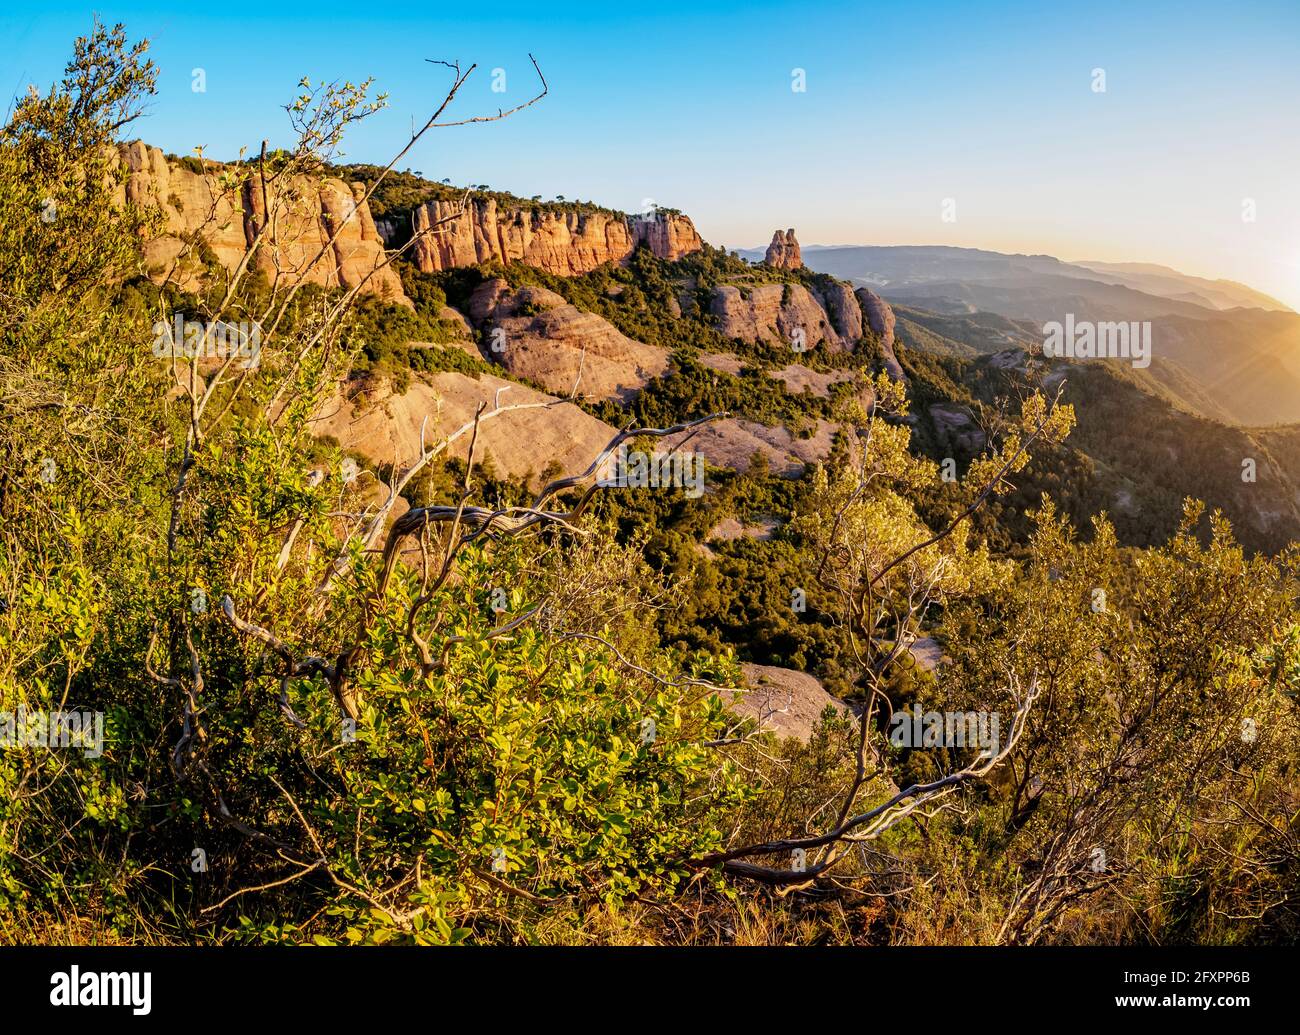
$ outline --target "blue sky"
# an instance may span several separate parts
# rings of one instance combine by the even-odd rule
[[[159,94],[134,134],[177,154],[201,144],[212,158],[289,140],[285,104],[301,78],[376,79],[392,106],[356,130],[346,147],[353,160],[386,161],[442,94],[449,74],[425,58],[477,61],[481,68],[462,93],[457,114],[478,114],[525,100],[535,86],[526,54],[535,53],[552,87],[547,99],[506,122],[433,132],[402,163],[433,178],[638,209],[646,199],[689,212],[707,240],[733,248],[765,244],[775,227],[795,227],[803,244],[948,244],[1103,260],[1161,262],[1197,275],[1238,279],[1300,308],[1300,5],[1293,3],[882,4],[773,2],[628,4],[331,2],[198,5],[140,2],[87,6],[47,0],[39,9],[0,2],[0,89],[11,95],[53,81],[93,12],[153,41],[151,54],[161,70]],[[491,92],[494,68],[505,69],[506,93]],[[195,67],[206,72],[206,93],[190,90]],[[806,71],[806,93],[790,89],[795,68]],[[1105,69],[1106,92],[1092,90],[1094,68]],[[941,219],[944,199],[955,200],[956,222]],[[1254,200],[1256,221],[1242,221],[1244,199]]]

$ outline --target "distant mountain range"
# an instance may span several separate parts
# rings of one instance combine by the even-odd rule
[[[1222,279],[1212,280],[1191,276],[1161,265],[1144,263],[1112,263],[1093,261],[1075,261],[1064,265],[1082,268],[1100,275],[1105,282],[1119,284],[1158,296],[1192,302],[1216,309],[1229,309],[1241,307],[1290,312],[1291,308],[1276,299],[1236,282]]]
[[[1300,421],[1300,315],[1274,298],[1235,282],[1194,277],[1160,265],[1137,263],[1066,262],[1051,256],[1008,254],[976,249],[932,246],[860,247],[804,247],[803,259],[808,268],[872,288],[898,307],[926,314],[900,313],[938,335],[982,353],[1042,340],[1042,325],[1072,313],[1077,321],[1151,321],[1154,346],[1151,368],[1135,372],[1156,393],[1193,412],[1241,425],[1258,427]],[[763,258],[761,249],[739,252],[755,262]],[[992,313],[1006,322],[988,319]]]
[[[1069,262],[1047,255],[1008,254],[979,249],[938,246],[832,246],[812,245],[803,248],[808,267],[882,290],[887,296],[907,290],[942,297],[941,287],[972,281],[1012,286],[1051,286],[1044,278],[1062,277],[1127,288],[1160,298],[1216,310],[1247,308],[1292,312],[1291,308],[1274,298],[1231,280],[1211,280],[1184,274],[1169,267],[1147,263],[1113,263],[1089,260]],[[762,261],[764,249],[743,249],[738,254],[752,261]]]

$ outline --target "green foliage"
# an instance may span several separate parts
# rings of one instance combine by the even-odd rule
[[[64,92],[20,106],[0,153],[6,231],[0,237],[0,265],[10,273],[14,306],[0,332],[0,434],[9,463],[0,482],[0,711],[86,709],[107,719],[102,755],[22,744],[0,754],[0,889],[2,937],[69,937],[65,917],[86,917],[106,940],[533,941],[552,916],[614,910],[632,894],[673,894],[692,874],[685,861],[719,846],[727,814],[750,795],[742,773],[704,745],[725,735],[728,720],[710,686],[736,678],[730,660],[673,656],[657,646],[643,589],[655,584],[635,551],[602,539],[584,547],[562,538],[483,541],[457,554],[455,579],[440,583],[411,617],[430,572],[398,559],[382,593],[378,559],[363,550],[349,515],[364,510],[367,482],[343,478],[339,452],[312,438],[312,418],[350,369],[421,362],[476,369],[461,349],[407,350],[412,337],[438,342],[434,286],[419,294],[416,312],[367,301],[346,314],[334,293],[306,286],[287,297],[262,279],[185,295],[140,279],[140,234],[151,215],[112,204],[110,175],[77,178],[65,154],[99,171],[108,115],[146,94],[150,83],[118,35],[99,30],[70,66],[69,83],[93,78],[101,107],[77,105]],[[215,318],[271,308],[258,366],[223,379],[216,364],[175,370],[151,349],[157,317]],[[546,614],[508,636],[493,635],[492,587],[509,587],[505,616]],[[60,206],[58,231],[43,228],[39,198],[48,190],[78,202]],[[285,663],[286,651],[347,671],[345,680]],[[315,147],[330,147],[337,131],[327,117],[309,130]],[[355,98],[336,109],[345,123]]]
[[[867,346],[850,358],[807,357],[817,370],[856,366],[861,376],[828,401],[792,397],[766,373],[785,357],[721,340],[705,311],[717,283],[816,285],[815,274],[758,269],[712,249],[670,265],[640,251],[627,266],[563,280],[518,267],[403,274],[414,310],[220,272],[190,295],[144,280],[142,247],[158,216],[115,201],[120,171],[108,147],[152,91],[155,72],[120,30],[95,26],[53,91],[20,101],[0,140],[0,449],[0,713],[86,710],[104,717],[102,753],[22,743],[0,753],[0,940],[270,943],[841,942],[1295,942],[1300,864],[1296,834],[1300,675],[1300,546],[1252,557],[1224,515],[1181,499],[1175,523],[1095,516],[1126,450],[1147,463],[1180,436],[1217,472],[1243,444],[1150,404],[1124,429],[1109,375],[1074,367],[1061,406],[1044,399],[1041,379],[964,357],[899,347],[909,386],[869,375],[881,358]],[[484,369],[440,317],[490,274],[547,286],[641,340],[673,349],[678,366],[616,417],[665,424],[718,408],[773,422],[842,421],[832,455],[797,479],[776,477],[760,456],[744,475],[710,470],[706,496],[612,489],[582,513],[574,490],[535,509],[528,487],[439,454],[410,480],[380,468],[414,508],[479,503],[495,511],[377,513],[390,494],[313,432],[322,409],[350,373]],[[805,740],[779,741],[729,712],[740,659],[813,669],[855,713],[826,709]],[[375,109],[364,84],[315,89],[307,82],[291,110],[301,141],[270,159],[277,170],[304,177],[325,171],[346,127]],[[155,323],[178,313],[201,321],[258,317],[267,331],[257,366],[161,362],[151,347]],[[893,745],[885,733],[892,712],[973,709],[1002,715],[1006,750],[982,768],[975,745]],[[835,880],[788,869],[789,842],[835,827],[838,817],[880,817],[808,852]],[[940,465],[962,442],[929,409],[938,403],[978,417],[986,439],[965,439],[957,478],[940,478]],[[378,203],[388,217],[428,198],[428,185],[398,176]],[[934,673],[921,670],[907,646],[929,636],[945,658]],[[735,351],[747,364],[739,377],[714,372],[699,355]],[[1186,483],[1151,472],[1143,504]],[[767,530],[726,540],[714,531],[727,518]],[[912,784],[947,775],[953,780],[928,798]],[[1285,428],[1249,440],[1281,452]],[[769,895],[754,876],[810,894]],[[885,808],[903,790],[918,807]]]
[[[426,303],[413,310],[401,305],[370,297],[362,301],[351,311],[343,333],[344,346],[357,353],[351,369],[356,374],[375,373],[392,374],[409,369],[423,370],[440,369],[438,356],[446,352],[460,352],[455,349],[427,348],[428,345],[445,345],[455,339],[454,323],[439,318],[432,299],[421,299]]]

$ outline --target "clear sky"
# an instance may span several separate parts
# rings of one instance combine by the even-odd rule
[[[425,58],[477,61],[481,68],[462,93],[459,114],[478,114],[523,101],[535,87],[526,54],[535,53],[552,87],[547,99],[506,122],[433,132],[403,164],[432,178],[639,210],[647,198],[690,214],[707,240],[733,248],[767,244],[775,227],[795,227],[802,244],[949,244],[1086,259],[1160,262],[1196,275],[1236,279],[1300,306],[1300,2],[1134,3],[799,3],[764,0],[708,3],[418,2],[131,2],[15,4],[0,0],[0,89],[11,95],[52,82],[94,11],[149,39],[161,74],[159,95],[134,133],[170,152],[187,153],[201,143],[212,158],[234,157],[241,145],[288,142],[283,108],[301,78],[376,78],[392,106],[354,132],[347,150],[354,161],[387,161],[442,94],[449,74]],[[495,68],[505,69],[506,93],[491,92]],[[205,70],[206,93],[191,90],[194,68]],[[795,68],[805,70],[806,92],[791,90]],[[955,222],[943,221],[944,199],[955,201]],[[1094,68],[1105,71],[1105,92],[1094,91]],[[1242,220],[1246,198],[1254,201],[1255,221]]]

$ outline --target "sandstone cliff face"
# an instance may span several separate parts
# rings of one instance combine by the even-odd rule
[[[210,178],[168,161],[161,150],[136,141],[117,148],[129,175],[118,191],[118,202],[160,208],[166,221],[163,234],[144,245],[148,273],[157,283],[169,277],[185,290],[197,289],[205,274],[201,259],[192,251],[178,266],[176,261],[191,237],[199,233],[219,263],[229,272],[238,267],[267,219],[267,203],[274,214],[273,229],[254,258],[255,268],[284,283],[304,282],[349,289],[359,287],[361,292],[408,304],[398,275],[391,266],[380,268],[385,250],[359,184],[349,185],[338,179],[310,180],[303,177],[269,192],[265,204],[260,187],[248,182],[240,192],[222,191],[215,180],[223,167],[213,162]],[[326,246],[337,229],[338,234],[332,245]]]
[[[851,286],[838,280],[829,286],[818,290],[817,295],[829,317],[833,326],[840,335],[842,345],[849,351],[863,336],[863,313]]]
[[[176,265],[188,242],[198,233],[225,270],[236,269],[267,220],[267,205],[275,214],[273,233],[254,258],[255,268],[286,282],[303,282],[353,289],[408,304],[395,268],[382,267],[385,245],[410,231],[388,219],[377,224],[363,198],[364,188],[332,177],[317,181],[301,178],[272,190],[264,202],[260,185],[250,182],[237,191],[221,191],[215,180],[223,166],[211,162],[212,178],[167,159],[161,150],[138,141],[119,146],[119,155],[129,174],[117,200],[159,208],[165,217],[165,233],[145,245],[149,276],[158,281],[169,277],[187,290],[197,288],[205,274],[201,258],[193,252]],[[609,262],[623,262],[643,243],[657,256],[671,261],[701,249],[704,243],[687,216],[667,213],[641,216],[517,207],[500,209],[494,198],[474,200],[461,213],[459,201],[434,201],[417,208],[413,217],[414,231],[434,230],[417,241],[410,255],[420,270],[430,272],[489,261],[522,262],[561,276],[578,275]],[[337,240],[325,247],[337,229]]]
[[[761,341],[798,344],[797,332],[802,332],[802,344],[810,349],[824,343],[831,351],[851,351],[862,334],[862,316],[850,289],[843,284],[823,295],[817,294],[798,284],[766,284],[743,289],[728,284],[716,288],[709,306],[719,331],[726,336],[752,343]]]
[[[665,438],[660,448],[667,450],[680,448],[702,454],[711,465],[743,472],[748,470],[756,453],[766,456],[770,472],[786,477],[798,477],[808,464],[822,461],[829,455],[833,446],[836,426],[825,420],[818,420],[815,432],[808,438],[797,438],[784,426],[767,426],[754,421],[729,417],[711,422],[691,431]]]
[[[894,343],[896,318],[892,309],[884,299],[867,288],[861,287],[855,293],[870,329],[878,335],[881,343],[887,372],[894,380],[907,381],[906,376],[897,359],[893,347]]]
[[[893,310],[885,300],[867,288],[863,287],[857,289],[855,293],[871,330],[881,337],[882,343],[892,347],[896,320]]]
[[[843,369],[830,372],[819,372],[800,364],[787,364],[784,368],[770,372],[771,377],[782,382],[790,394],[798,395],[807,391],[820,398],[830,398],[832,386],[853,379],[855,375],[852,371]]]
[[[784,232],[778,229],[774,234],[772,241],[765,254],[765,263],[769,266],[785,269],[797,269],[803,266],[800,247],[795,235],[795,231],[791,228]]]
[[[485,374],[476,378],[453,371],[415,377],[406,393],[398,395],[383,380],[342,385],[335,397],[321,407],[315,433],[332,436],[344,449],[355,449],[376,464],[409,464],[420,456],[422,431],[426,445],[472,421],[479,405],[494,409],[501,388],[510,390],[499,396],[502,406],[554,401],[551,407],[508,412],[482,423],[475,450],[478,461],[490,456],[498,471],[509,478],[530,475],[536,487],[541,471],[551,459],[559,462],[565,473],[578,473],[588,466],[615,435],[617,430],[575,406],[521,385]],[[466,435],[451,446],[450,454],[465,459],[470,441]]]
[[[670,366],[667,350],[628,339],[601,316],[580,310],[566,302],[563,297],[543,288],[525,287],[511,293],[507,282],[496,278],[481,285],[469,299],[469,317],[483,328],[483,353],[514,376],[526,378],[559,395],[568,396],[577,384],[577,393],[586,398],[628,402],[652,378],[664,374]]]
[[[703,242],[690,219],[684,215],[656,213],[654,217],[638,217],[633,220],[634,232],[639,243],[644,242],[656,256],[673,262],[686,255],[703,249]]]
[[[658,213],[650,217],[624,217],[602,212],[579,212],[523,208],[499,208],[494,198],[473,200],[460,212],[460,201],[433,201],[416,208],[413,218],[414,232],[433,230],[417,241],[412,253],[419,270],[430,272],[491,261],[522,262],[564,277],[581,274],[608,262],[623,262],[643,242],[660,258],[675,260],[702,248],[703,243],[690,220],[686,216]],[[380,229],[393,236],[398,229],[388,223]]]
[[[800,285],[764,284],[742,290],[732,285],[722,285],[715,289],[709,308],[722,334],[748,342],[768,341],[800,344],[798,336],[802,336],[802,344],[809,348],[836,338],[827,313],[807,290]]]

